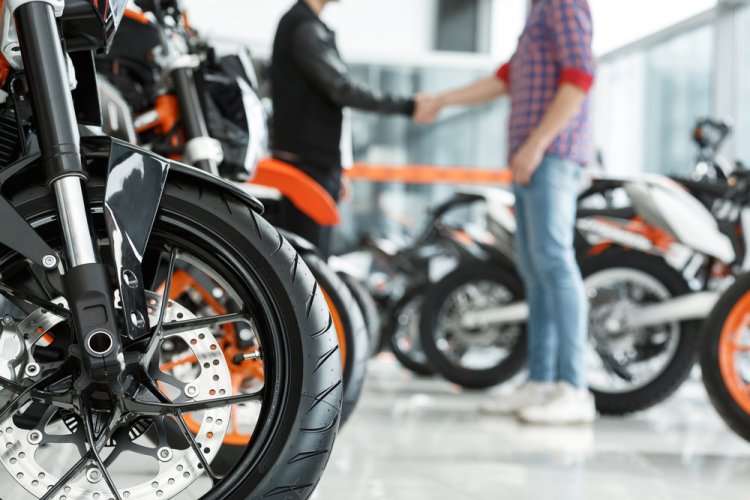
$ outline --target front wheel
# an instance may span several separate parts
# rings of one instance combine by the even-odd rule
[[[36,497],[73,498],[173,498],[179,496],[212,499],[309,498],[327,462],[338,427],[342,397],[341,366],[336,338],[326,303],[308,268],[285,240],[270,225],[232,195],[171,173],[143,262],[151,327],[154,351],[142,342],[125,342],[125,372],[134,374],[126,393],[104,387],[88,394],[73,384],[79,369],[74,357],[75,338],[65,317],[54,313],[66,305],[54,274],[46,274],[4,248],[0,260],[3,285],[14,288],[15,311],[4,318],[3,345],[19,347],[13,368],[3,371],[0,447],[5,451],[0,462],[18,485]],[[17,192],[11,202],[55,249],[61,246],[55,203],[44,185]],[[189,293],[178,299],[170,292],[182,270],[194,270],[225,310],[224,315],[203,307],[208,299]],[[102,214],[104,182],[92,177],[87,186],[94,225],[105,261],[111,254]],[[253,436],[226,475],[217,474],[213,465],[229,438],[243,434]],[[37,384],[36,389],[55,396],[21,405],[16,387],[7,380],[19,385]],[[4,478],[5,497],[21,497]],[[78,403],[62,404],[66,397]]]
[[[731,429],[746,440],[750,441],[750,275],[743,275],[723,295],[705,323],[702,338],[700,361],[704,384],[714,407]]]
[[[425,300],[424,310],[431,313],[422,315],[420,325],[421,343],[428,358],[438,372],[448,380],[466,388],[475,389],[487,388],[508,381],[523,368],[526,361],[527,341],[524,323],[495,324],[468,326],[463,322],[469,314],[492,310],[523,301],[524,293],[522,282],[515,270],[499,262],[478,262],[461,266],[432,287]]]
[[[659,403],[675,392],[689,374],[695,362],[698,343],[698,323],[694,321],[668,321],[663,324],[640,328],[628,328],[628,318],[637,315],[640,308],[665,301],[692,292],[685,279],[662,259],[636,252],[613,250],[591,257],[582,258],[580,264],[589,301],[589,339],[586,352],[588,382],[596,400],[597,409],[602,413],[620,415],[646,409]]]

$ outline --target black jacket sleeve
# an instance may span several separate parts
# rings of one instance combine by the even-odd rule
[[[413,115],[415,106],[413,99],[383,94],[355,81],[351,78],[347,67],[336,50],[326,43],[327,34],[323,26],[315,22],[306,22],[298,27],[294,36],[293,47],[295,62],[309,81],[323,92],[335,103],[341,107],[347,107],[374,112]]]

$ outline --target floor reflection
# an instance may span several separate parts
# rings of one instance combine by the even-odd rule
[[[531,500],[631,500],[665,499],[696,500],[716,499],[729,500],[750,498],[750,446],[730,432],[715,414],[697,378],[691,381],[672,398],[657,408],[622,419],[603,418],[593,427],[550,428],[522,426],[513,419],[480,416],[476,408],[486,394],[459,391],[455,386],[436,380],[410,377],[387,355],[371,363],[370,378],[357,413],[341,432],[331,462],[313,499],[320,500],[422,500],[466,500],[489,499]],[[509,390],[501,387],[496,394]]]

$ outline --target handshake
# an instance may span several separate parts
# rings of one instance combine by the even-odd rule
[[[415,110],[412,118],[415,123],[426,125],[433,124],[437,119],[444,106],[440,97],[424,93],[420,93],[415,96]]]

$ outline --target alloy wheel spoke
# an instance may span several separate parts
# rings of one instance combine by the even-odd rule
[[[6,379],[0,381],[1,386],[14,392],[18,395],[6,404],[0,412],[0,422],[4,422],[14,413],[27,403],[33,400],[52,406],[69,409],[74,407],[73,395],[69,392],[58,394],[42,391],[41,388],[49,384],[59,380],[64,368],[67,368],[67,362],[53,372],[27,387],[21,386]]]
[[[172,335],[209,327],[214,326],[220,326],[226,324],[238,322],[249,322],[248,316],[244,313],[231,313],[227,314],[204,317],[200,317],[188,320],[171,322],[163,325],[163,330],[165,335]]]
[[[124,401],[125,406],[128,411],[144,416],[163,416],[170,415],[175,416],[179,412],[186,413],[190,413],[225,407],[227,406],[261,400],[263,396],[263,390],[235,396],[181,403],[163,402],[165,403],[156,403],[136,400],[132,399]]]
[[[733,351],[738,352],[750,352],[750,345],[732,344],[731,343],[730,347]]]
[[[112,424],[117,418],[117,413],[112,414],[108,428],[109,432],[104,431],[98,440],[94,437],[93,424],[91,420],[91,412],[85,411],[82,417],[86,438],[90,448],[89,453],[97,465],[102,476],[115,499],[122,500],[112,478],[100,456],[99,452],[101,448],[108,441],[111,436],[111,432],[115,428]]]
[[[91,459],[91,449],[70,469],[62,476],[52,488],[48,490],[44,496],[39,500],[51,500],[57,497],[58,492],[63,488],[87,466]]]
[[[66,309],[46,299],[35,296],[29,293],[15,288],[3,283],[0,283],[0,292],[7,295],[20,299],[28,303],[45,309],[50,312],[55,314],[67,320],[70,318],[70,312]]]
[[[183,412],[177,409],[176,420],[183,436],[188,442],[191,448],[194,452],[208,475],[215,485],[221,478],[216,475],[211,468],[203,453],[189,429],[184,419]]]
[[[220,478],[214,473],[190,430],[185,422],[183,412],[178,408],[172,415],[175,419],[182,435],[185,438],[214,484],[216,484]],[[148,381],[145,386],[154,396],[162,402],[159,406],[170,405],[170,400],[161,391],[153,381]]]
[[[141,363],[146,369],[150,364],[157,350],[164,335],[163,325],[169,303],[171,283],[174,272],[177,255],[177,250],[173,247],[170,251],[167,273],[161,300],[159,315],[157,323],[152,330],[152,335],[150,339],[144,356]]]

